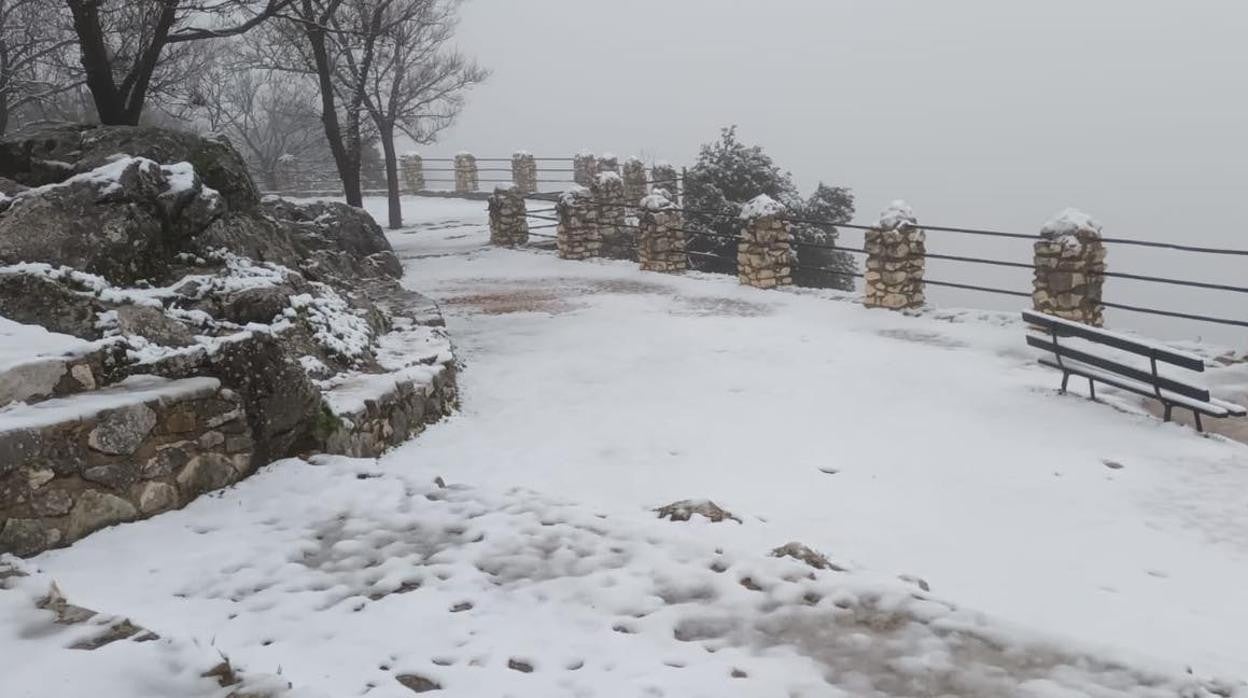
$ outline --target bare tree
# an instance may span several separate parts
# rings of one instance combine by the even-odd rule
[[[72,35],[63,30],[58,21],[59,7],[53,0],[0,0],[0,136],[7,131],[14,116],[75,87],[77,82],[59,69],[59,60],[73,42]]]
[[[439,132],[451,125],[463,107],[465,90],[489,77],[489,72],[456,51],[445,48],[456,30],[460,0],[401,0],[394,12],[397,21],[387,22],[387,29],[377,42],[372,76],[357,75],[354,62],[347,61],[347,82],[366,85],[363,102],[377,129],[384,155],[387,185],[389,227],[398,229],[402,224],[398,163],[395,139],[396,131],[402,131],[418,144],[431,143]]]
[[[316,87],[304,78],[267,69],[250,67],[243,62],[229,61],[218,64],[201,76],[192,93],[193,118],[212,131],[223,133],[237,146],[264,188],[276,191],[293,185],[296,171],[302,173],[302,179],[315,180],[321,172],[321,164],[332,160],[317,112]]]
[[[163,80],[177,80],[172,75],[161,73],[161,67],[173,64],[188,64],[187,60],[177,61],[179,47],[197,41],[241,35],[279,13],[293,0],[65,0],[72,15],[73,30],[77,36],[85,82],[91,93],[100,121],[105,124],[138,124],[149,93]],[[182,49],[182,59],[188,59],[191,49]]]

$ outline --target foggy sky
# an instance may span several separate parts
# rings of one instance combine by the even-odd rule
[[[1242,205],[1248,182],[1248,1],[1222,0],[471,0],[464,5],[459,47],[495,71],[490,81],[473,92],[460,122],[423,153],[442,156],[464,149],[482,156],[503,156],[524,148],[541,155],[567,155],[584,148],[688,164],[722,126],[737,123],[742,140],[763,145],[807,192],[820,180],[856,191],[860,221],[872,219],[891,199],[905,198],[926,223],[1035,232],[1053,213],[1072,205],[1096,216],[1109,236],[1179,240],[1248,249]],[[1248,284],[1248,261],[1111,247],[1110,269]],[[1109,281],[1107,298],[1248,319],[1248,296]],[[1114,312],[1114,324],[1151,332],[1248,344],[1248,333]],[[929,250],[980,253],[1024,261],[1031,257],[1027,242],[989,244],[982,239],[930,233]],[[928,274],[955,281],[998,283],[1029,291],[1029,276],[974,266],[933,266]],[[954,292],[937,295],[938,302],[1010,309],[1020,301]]]

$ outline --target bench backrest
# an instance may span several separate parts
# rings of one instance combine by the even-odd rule
[[[1191,354],[1175,350],[1165,346],[1067,320],[1031,311],[1023,311],[1022,316],[1025,321],[1059,337],[1076,337],[1181,367],[1192,371],[1201,372],[1205,371],[1205,363],[1201,358]]]
[[[1029,311],[1023,311],[1023,319],[1050,336],[1027,335],[1027,345],[1055,354],[1059,362],[1065,358],[1105,371],[1111,372],[1168,392],[1209,403],[1211,397],[1209,389],[1157,374],[1156,362],[1160,361],[1198,372],[1204,372],[1204,362],[1198,357],[1153,343],[1062,319]],[[1076,337],[1095,343],[1149,358],[1151,370],[1146,370],[1058,343],[1058,337]]]

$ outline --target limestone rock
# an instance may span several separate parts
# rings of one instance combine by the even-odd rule
[[[72,175],[84,173],[105,164],[119,152],[163,163],[189,162],[205,185],[220,193],[231,210],[241,211],[255,207],[259,201],[259,194],[242,158],[223,136],[205,137],[189,133],[149,127],[73,125],[48,129],[34,133],[29,137],[0,144],[0,177],[7,177],[27,186],[37,186],[59,182]]]
[[[139,509],[144,515],[151,515],[175,508],[178,502],[178,494],[175,488],[168,484],[160,482],[147,482],[140,486],[137,498]]]
[[[89,533],[111,525],[132,520],[137,517],[138,511],[131,503],[122,498],[95,490],[87,490],[80,494],[70,516],[67,533],[70,540],[76,540]]]
[[[118,330],[124,335],[135,335],[143,337],[159,345],[171,347],[182,347],[191,345],[194,341],[194,334],[187,326],[167,316],[159,309],[149,306],[128,305],[117,308],[116,313]]]
[[[93,449],[100,452],[115,455],[127,455],[133,453],[142,443],[155,425],[157,420],[155,412],[145,405],[139,404],[113,410],[106,413],[88,436],[88,445]]]
[[[32,275],[16,274],[0,274],[0,314],[9,319],[24,324],[40,325],[50,331],[91,340],[100,338],[101,333],[96,324],[97,314],[105,309],[105,305],[90,295],[74,293],[59,283]]]
[[[816,569],[821,570],[846,571],[844,568],[833,563],[824,555],[798,542],[790,542],[771,551],[772,557],[790,557],[798,560]]]
[[[237,481],[239,478],[231,459],[224,455],[216,453],[204,453],[192,459],[177,476],[177,483],[184,496],[189,497],[222,488]]]
[[[730,512],[723,509],[710,500],[681,500],[656,509],[659,518],[666,518],[672,521],[689,521],[694,515],[698,515],[716,523],[728,520],[732,520],[741,523],[740,519]]]
[[[34,519],[8,519],[0,530],[0,553],[11,553],[15,555],[25,557],[57,545],[63,538],[63,533],[46,521]]]

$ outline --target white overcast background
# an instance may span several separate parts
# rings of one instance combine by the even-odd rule
[[[764,146],[807,193],[820,180],[855,190],[861,222],[871,219],[891,200],[903,197],[926,223],[1034,232],[1053,214],[1070,205],[1090,212],[1105,225],[1105,235],[1248,248],[1243,203],[1248,188],[1248,7],[1244,0],[563,0],[470,0],[464,5],[459,47],[495,71],[489,82],[472,92],[461,122],[422,152],[433,157],[466,150],[487,158],[526,148],[540,155],[568,155],[583,148],[688,164],[722,126],[737,123],[742,140]],[[1248,285],[1248,260],[1110,247],[1110,269]],[[1106,299],[1248,320],[1248,295],[1151,286],[1111,278]],[[1112,312],[1110,323],[1156,334],[1248,345],[1248,331]],[[930,233],[928,250],[1030,260],[1029,243]],[[933,278],[1030,290],[1028,272],[937,262],[928,273]],[[1026,300],[940,290],[930,294],[939,303],[1011,309]],[[846,232],[844,241],[857,245],[859,235]]]

